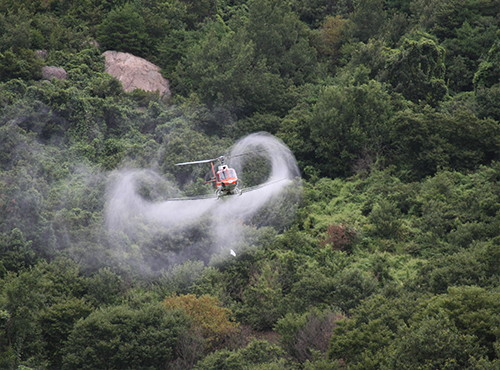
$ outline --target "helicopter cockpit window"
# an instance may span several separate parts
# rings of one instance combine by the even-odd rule
[[[228,172],[224,171],[220,173],[220,180],[223,180],[227,178],[227,173]]]
[[[234,169],[228,169],[228,177],[236,177],[236,173]]]

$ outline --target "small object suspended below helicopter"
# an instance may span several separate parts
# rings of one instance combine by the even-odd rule
[[[242,195],[243,192],[254,190],[267,185],[280,181],[285,180],[285,178],[260,185],[254,186],[250,188],[242,189],[239,186],[239,181],[236,172],[233,168],[229,168],[225,163],[226,159],[250,154],[248,153],[243,153],[228,157],[222,156],[212,159],[189,162],[177,163],[178,166],[187,165],[206,163],[211,163],[213,178],[205,182],[205,184],[210,183],[215,183],[215,196],[217,199],[227,195]],[[195,197],[171,198],[168,200],[183,200],[204,199],[212,196],[201,195]],[[217,172],[215,169],[214,162],[219,162],[220,164],[217,168]]]

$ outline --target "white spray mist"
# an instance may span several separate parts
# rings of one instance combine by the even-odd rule
[[[199,224],[201,218],[210,220],[211,238],[200,238],[205,245],[197,246],[213,253],[237,251],[237,246],[243,242],[243,231],[247,222],[265,207],[284,200],[283,195],[286,188],[293,183],[300,186],[300,173],[293,155],[283,142],[268,133],[254,133],[238,141],[228,157],[244,153],[256,153],[269,163],[270,172],[267,181],[259,188],[245,192],[241,195],[229,195],[217,200],[213,198],[196,200],[176,201],[154,201],[145,199],[139,192],[140,181],[165,181],[162,177],[150,170],[123,170],[115,172],[108,191],[108,199],[106,209],[106,224],[110,234],[125,235],[137,244],[136,248],[141,248],[137,235],[146,233],[151,237],[161,237],[162,233],[182,232]],[[243,183],[242,170],[246,161],[252,161],[254,157],[243,155],[230,159],[229,166],[235,169]],[[170,252],[169,262],[174,264],[191,256],[185,255],[177,261]],[[117,248],[116,253],[127,254],[122,248]],[[126,262],[144,264],[144,258],[140,262],[136,260]],[[143,271],[148,269],[143,266],[137,266]]]

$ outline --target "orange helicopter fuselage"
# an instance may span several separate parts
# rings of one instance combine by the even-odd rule
[[[212,162],[212,171],[215,179],[207,182],[215,182],[216,190],[221,191],[227,194],[232,192],[236,187],[238,183],[238,178],[235,170],[225,165],[218,166],[218,170],[216,173]]]

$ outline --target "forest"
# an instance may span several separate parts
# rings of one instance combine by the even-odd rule
[[[500,369],[500,0],[0,0],[0,368],[8,370],[183,370],[187,370]],[[200,216],[173,226],[112,205],[134,200],[146,210],[175,203],[178,217],[189,202],[170,202],[169,198],[214,193],[204,178],[206,166],[174,166],[178,163],[227,155],[244,138],[257,134],[290,149],[300,174],[280,193],[246,218]],[[103,71],[105,50],[127,52],[156,64],[170,84],[171,97],[141,90],[125,92],[120,81]],[[269,174],[270,158],[256,157],[239,171],[245,186],[259,185]],[[64,67],[68,79],[43,80],[43,66]],[[133,199],[113,185],[134,177]],[[205,200],[222,207],[231,200]]]

